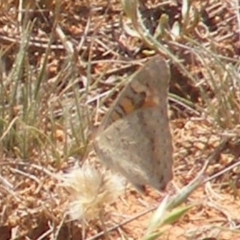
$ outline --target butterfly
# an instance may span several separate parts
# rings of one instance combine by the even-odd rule
[[[172,137],[169,124],[168,111],[168,93],[170,77],[170,70],[166,61],[161,56],[154,56],[138,71],[132,77],[115,100],[98,128],[93,141],[93,146],[98,157],[112,170],[120,173],[139,190],[142,192],[147,184],[160,191],[164,189],[173,176],[172,170],[173,158],[173,154]]]

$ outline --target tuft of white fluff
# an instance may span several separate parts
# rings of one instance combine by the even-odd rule
[[[67,213],[70,217],[71,220],[81,220],[87,222],[99,218],[100,213],[103,211],[105,206],[115,201],[118,196],[124,191],[124,185],[123,180],[120,176],[112,174],[108,171],[101,172],[89,164],[84,164],[81,168],[77,168],[72,170],[68,173],[63,175],[62,179],[63,181],[63,185],[67,190],[69,194],[69,203],[67,209]]]

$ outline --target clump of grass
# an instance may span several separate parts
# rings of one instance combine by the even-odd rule
[[[70,56],[63,65],[57,76],[51,81],[46,73],[49,66],[48,59],[51,58],[51,52],[48,48],[39,69],[34,69],[30,63],[29,48],[29,41],[34,23],[29,22],[28,26],[23,28],[22,40],[19,44],[19,48],[12,69],[8,72],[4,71],[4,66],[0,86],[0,99],[1,103],[0,114],[1,120],[0,129],[2,133],[0,147],[5,154],[10,157],[18,157],[21,159],[27,160],[38,154],[49,160],[54,159],[58,162],[71,156],[84,156],[86,148],[88,134],[89,114],[87,108],[83,103],[86,95],[85,88],[80,92],[76,74],[77,70],[74,62]],[[59,132],[63,136],[59,139]]]

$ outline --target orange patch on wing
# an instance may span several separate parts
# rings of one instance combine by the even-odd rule
[[[159,97],[157,96],[153,93],[154,94],[149,95],[145,98],[142,106],[140,107],[134,106],[132,99],[128,98],[121,99],[120,103],[119,101],[119,106],[112,112],[111,119],[114,121],[116,121],[124,117],[124,116],[134,112],[135,110],[143,108],[148,108],[155,107],[159,105]],[[118,111],[120,107],[121,111]]]
[[[155,96],[156,97],[152,96],[148,96],[145,100],[143,107],[144,108],[154,107],[159,105],[159,98]]]
[[[126,114],[131,113],[135,110],[134,106],[132,102],[129,98],[125,98],[124,100],[123,98],[120,104],[123,110]]]
[[[123,99],[122,99],[120,103],[119,101],[119,106],[117,107],[116,108],[112,113],[111,118],[113,121],[117,121],[117,120],[122,118],[126,115],[130,113],[134,112],[135,108],[134,110],[134,104],[133,106],[132,101],[127,98]],[[122,111],[117,111],[120,110]]]

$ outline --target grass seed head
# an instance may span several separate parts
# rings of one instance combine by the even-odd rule
[[[123,180],[117,175],[113,175],[107,171],[101,172],[88,164],[86,164],[80,168],[74,169],[68,173],[63,176],[63,185],[69,193],[69,202],[67,212],[71,220],[75,220],[90,221],[98,218],[100,213],[103,211],[106,205],[111,203],[120,195],[124,188]]]

